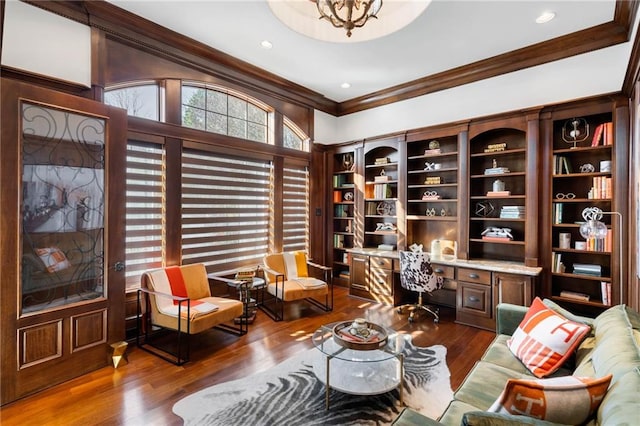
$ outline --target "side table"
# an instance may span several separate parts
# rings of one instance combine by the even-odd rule
[[[251,281],[238,280],[222,277],[215,274],[207,274],[208,279],[224,282],[230,287],[235,288],[238,292],[239,299],[243,302],[244,309],[242,316],[235,319],[235,323],[253,323],[256,314],[258,302],[252,296],[252,291],[261,289],[266,286],[266,282],[264,278],[258,277],[253,277]]]

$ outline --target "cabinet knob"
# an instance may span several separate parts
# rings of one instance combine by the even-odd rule
[[[479,277],[479,275],[475,273],[470,273],[469,276],[469,278],[476,279],[480,278]]]
[[[480,300],[479,298],[474,296],[470,296],[469,298],[468,296],[468,300],[471,302],[479,302]]]
[[[123,271],[125,268],[125,263],[121,261],[119,261],[114,264],[114,270],[120,272],[118,271]]]
[[[435,268],[434,271],[436,273],[442,273],[445,271],[441,268]]]

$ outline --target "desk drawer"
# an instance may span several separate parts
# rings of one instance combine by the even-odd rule
[[[489,271],[467,268],[458,268],[458,280],[460,281],[469,282],[487,285],[491,285],[491,272]]]
[[[457,290],[457,306],[458,312],[463,312],[477,317],[492,318],[491,292],[491,287],[476,284],[466,283],[459,283]]]
[[[442,277],[445,279],[454,279],[454,275],[455,269],[453,266],[443,265],[438,264],[434,263],[435,264],[432,264],[433,271],[435,275]]]
[[[369,291],[379,294],[384,295],[393,295],[393,275],[392,271],[386,269],[376,268],[371,267],[369,275]]]
[[[389,258],[372,256],[370,258],[370,268],[372,269],[376,268],[377,269],[386,269],[391,270],[393,266],[393,260]]]

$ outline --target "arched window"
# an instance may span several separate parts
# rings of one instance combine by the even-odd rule
[[[284,117],[283,122],[283,146],[286,148],[294,149],[302,151],[309,152],[310,148],[310,138],[297,126],[290,120],[286,117]]]
[[[270,144],[273,143],[272,109],[259,101],[238,92],[216,86],[193,82],[183,82],[182,87],[182,126]]]
[[[104,103],[110,105],[126,109],[128,113],[128,115],[158,121],[163,121],[163,106],[160,100],[161,96],[161,92],[157,83],[153,81],[147,81],[111,87],[105,90],[104,97]]]

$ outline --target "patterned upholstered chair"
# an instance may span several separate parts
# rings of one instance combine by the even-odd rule
[[[175,266],[149,271],[142,275],[142,286],[138,291],[137,311],[138,319],[136,342],[139,347],[177,365],[181,365],[189,360],[189,336],[215,327],[241,336],[247,332],[247,324],[241,322],[239,326],[232,326],[235,318],[243,314],[243,302],[234,299],[211,296],[206,269],[203,264],[190,264],[192,265]],[[177,343],[165,342],[163,346],[154,342],[163,340],[155,336],[157,328],[173,330],[177,335]]]
[[[428,312],[434,316],[434,322],[439,322],[439,316],[438,309],[427,306],[423,304],[423,293],[429,293],[443,287],[444,279],[434,274],[428,253],[420,252],[400,251],[400,279],[401,285],[404,289],[418,293],[418,299],[417,303],[404,305],[398,308],[398,313],[402,313],[407,309],[411,312],[408,321],[413,322],[416,312],[424,311]]]
[[[333,307],[333,285],[331,281],[331,268],[311,262],[302,251],[270,254],[264,257],[264,269],[267,285],[264,290],[268,295],[259,306],[266,314],[276,321],[281,321],[284,317],[284,302],[304,299],[325,311],[331,311]],[[315,278],[309,273],[314,270],[322,273],[323,279]]]

